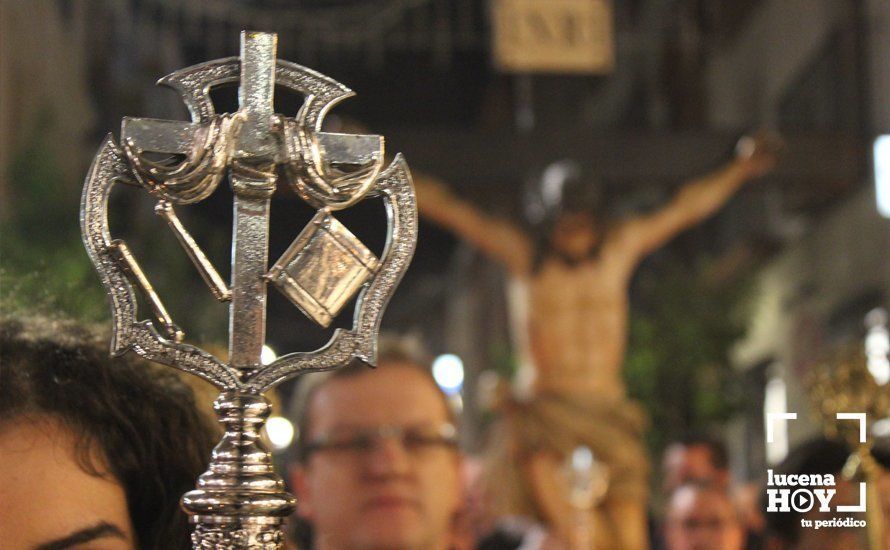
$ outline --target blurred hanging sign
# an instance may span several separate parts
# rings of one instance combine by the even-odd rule
[[[610,72],[614,64],[614,55],[611,4],[609,0],[494,0],[492,12],[493,24],[493,49],[495,65],[504,72],[547,72],[602,73]]]

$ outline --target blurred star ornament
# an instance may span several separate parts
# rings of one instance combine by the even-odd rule
[[[574,523],[570,544],[572,548],[593,548],[595,544],[595,525],[593,512],[608,492],[609,480],[608,469],[606,465],[598,461],[589,447],[583,445],[574,448],[571,454],[565,460],[564,469],[568,500],[574,515]]]
[[[882,550],[884,546],[884,517],[878,491],[878,482],[882,469],[872,455],[873,440],[871,428],[876,420],[887,416],[890,411],[890,384],[885,380],[876,378],[868,367],[868,359],[861,349],[857,349],[837,354],[835,359],[820,366],[808,376],[808,393],[821,422],[825,433],[829,438],[841,438],[854,450],[843,467],[842,474],[845,479],[866,483],[867,489],[866,499],[867,537],[869,550]],[[839,414],[864,414],[863,427],[857,422],[839,420]]]

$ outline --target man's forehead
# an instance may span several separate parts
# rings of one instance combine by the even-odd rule
[[[672,500],[671,507],[675,516],[687,516],[691,515],[702,516],[722,516],[732,512],[732,504],[728,495],[709,488],[701,488],[683,487],[677,492]]]
[[[434,381],[417,367],[406,363],[383,364],[376,369],[345,377],[339,377],[328,380],[314,392],[308,407],[313,429],[343,424],[356,425],[378,425],[382,423],[395,423],[406,424],[424,422],[439,422],[448,420],[447,405]]]
[[[664,453],[664,457],[663,462],[669,466],[675,466],[682,462],[684,457],[685,449],[681,444],[673,443],[667,447]]]
[[[686,447],[686,461],[696,461],[705,462],[709,465],[713,463],[713,454],[711,448],[704,444],[696,444]]]

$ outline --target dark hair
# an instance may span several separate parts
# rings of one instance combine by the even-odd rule
[[[571,159],[562,159],[551,163],[534,177],[527,180],[524,186],[523,206],[528,232],[532,237],[532,271],[538,271],[548,259],[555,256],[572,265],[577,261],[564,257],[553,249],[552,242],[554,230],[561,217],[568,215],[585,214],[590,216],[594,224],[594,229],[600,236],[589,257],[595,257],[599,254],[604,237],[610,228],[604,197],[604,185],[596,176],[585,170],[579,162]]]
[[[677,443],[683,447],[689,448],[690,447],[702,446],[708,449],[712,465],[716,468],[721,470],[725,470],[729,468],[729,457],[727,448],[724,442],[720,439],[704,433],[695,432],[684,435]]]
[[[795,474],[799,475],[808,474],[839,474],[851,453],[843,443],[822,437],[816,437],[805,442],[794,448],[782,462],[776,468],[775,472],[779,474]],[[788,512],[768,512],[766,515],[768,535],[780,538],[787,544],[793,544],[797,542],[799,536],[800,514],[792,510]],[[766,492],[763,496],[763,509],[766,509]]]
[[[80,467],[89,474],[102,477],[105,469],[123,486],[138,547],[144,549],[190,548],[187,517],[179,508],[179,496],[195,486],[196,477],[205,469],[215,437],[213,423],[196,409],[192,390],[170,369],[152,366],[127,356],[112,359],[97,332],[68,321],[41,318],[21,319],[0,319],[0,426],[29,419],[57,421],[73,434],[75,442],[74,455]],[[97,449],[101,451],[102,465],[95,462]]]
[[[871,453],[875,460],[885,469],[890,470],[890,438],[884,437],[880,437],[876,439],[871,450]]]
[[[579,162],[571,159],[561,159],[549,164],[535,178],[527,180],[524,191],[523,204],[527,221],[535,225],[555,219],[559,214],[580,213],[589,213],[598,217],[604,205],[604,187],[601,181],[593,174],[585,170]]]

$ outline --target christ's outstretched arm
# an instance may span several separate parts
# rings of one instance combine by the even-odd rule
[[[613,238],[633,267],[645,256],[661,247],[680,232],[712,215],[720,208],[746,183],[769,172],[776,163],[778,146],[776,138],[759,137],[755,138],[744,138],[750,146],[741,147],[735,158],[715,171],[684,184],[668,204],[651,214],[629,219],[615,228]]]

